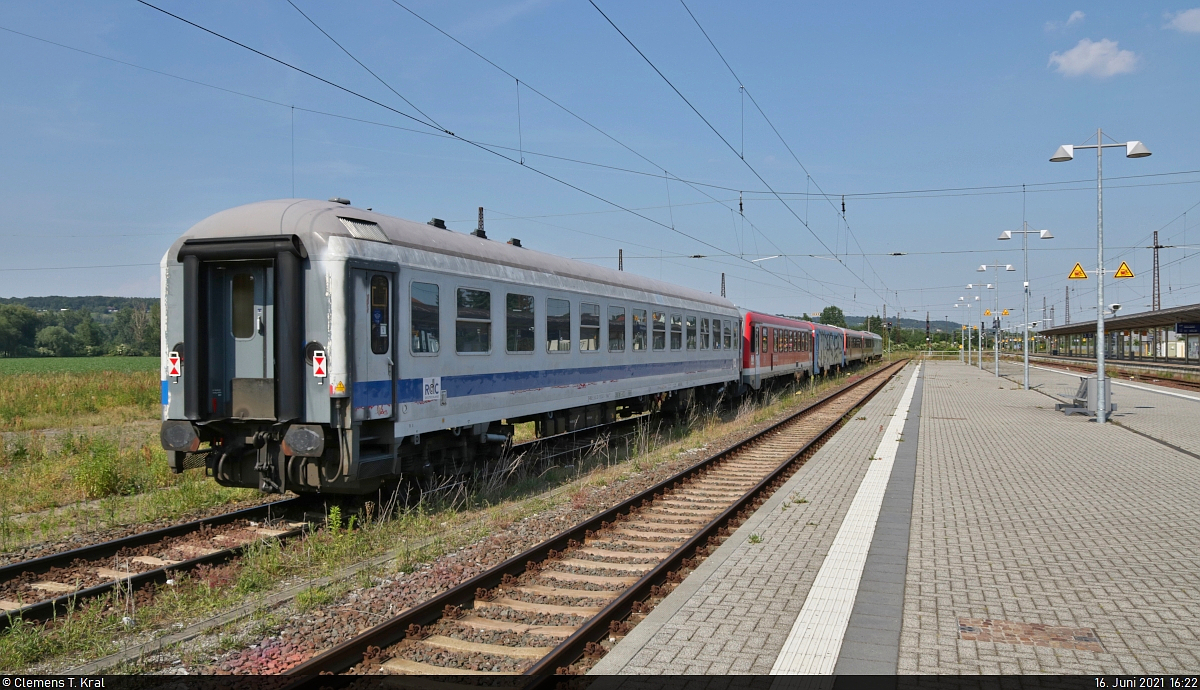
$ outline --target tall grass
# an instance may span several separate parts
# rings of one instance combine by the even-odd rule
[[[37,432],[18,434],[0,446],[0,550],[6,551],[37,541],[51,540],[75,533],[178,516],[195,510],[258,496],[254,490],[222,488],[198,470],[172,475],[154,432],[146,430],[140,434],[64,433],[51,437]]]
[[[21,373],[5,376],[0,391],[0,431],[15,431],[121,423],[136,420],[153,420],[159,417],[161,396],[158,371],[91,371],[59,372]]]

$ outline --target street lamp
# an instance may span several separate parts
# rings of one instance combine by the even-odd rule
[[[1151,152],[1139,141],[1131,141],[1123,143],[1104,144],[1102,130],[1098,128],[1096,145],[1062,145],[1050,159],[1051,162],[1065,162],[1073,159],[1075,149],[1096,149],[1097,153],[1097,319],[1097,336],[1096,343],[1097,365],[1097,422],[1102,423],[1107,421],[1107,406],[1105,362],[1104,277],[1102,182],[1102,152],[1104,148],[1126,147],[1126,158],[1141,158],[1150,156]]]
[[[979,356],[978,365],[982,371],[982,348],[983,344],[982,339],[983,334],[981,328],[977,344],[977,348]],[[967,284],[965,289],[969,290],[978,289],[982,291],[984,289],[993,289],[993,284]],[[981,299],[979,295],[974,295],[974,301],[978,303]],[[968,331],[968,346],[971,336],[972,326]],[[970,304],[968,304],[968,317],[970,320]],[[972,364],[968,355],[967,364]],[[980,303],[980,312],[982,317],[982,306]]]
[[[964,362],[965,349],[966,345],[964,341],[965,339],[965,326],[960,326],[960,362]],[[969,303],[964,304],[966,298],[961,295],[953,306],[957,309],[958,307],[969,306]]]
[[[983,272],[990,268],[996,269],[995,298],[995,313],[993,325],[993,336],[995,376],[999,378],[999,333],[1000,311],[998,293],[999,270],[1002,268],[1006,271],[1015,271],[1015,268],[1010,264],[995,264],[989,265],[985,264],[978,267],[977,271]],[[989,284],[989,288],[994,287]]]
[[[1027,241],[1030,234],[1038,233],[1040,240],[1053,239],[1053,235],[1047,230],[1030,230],[1027,222],[1023,222],[1023,229],[1013,231],[1003,231],[998,240],[1010,240],[1013,234],[1021,234],[1023,241],[1024,288],[1023,320],[1026,321],[1023,325],[1023,386],[1024,390],[1029,390],[1029,374],[1028,327],[1029,296],[1030,292],[1028,276],[1028,248]]]

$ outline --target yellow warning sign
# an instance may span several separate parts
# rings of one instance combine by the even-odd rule
[[[1114,278],[1133,278],[1135,274],[1131,271],[1126,262],[1123,261],[1118,269],[1114,275]]]
[[[990,316],[992,313],[990,309],[984,311],[985,316]]]
[[[1070,273],[1068,277],[1070,279],[1087,279],[1087,275],[1080,263],[1076,263],[1074,269]]]
[[[1002,311],[1002,315],[1004,316],[1008,316],[1009,314],[1009,310],[1005,309]]]

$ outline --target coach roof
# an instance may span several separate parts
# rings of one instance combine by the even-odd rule
[[[384,215],[335,202],[300,199],[282,199],[248,204],[217,213],[197,223],[172,245],[166,257],[173,262],[182,244],[188,239],[257,236],[274,234],[298,236],[311,255],[317,255],[329,236],[354,238],[344,219],[376,224],[390,244],[581,280],[620,286],[732,309],[734,305],[724,298],[696,290],[504,243],[439,228],[426,224]]]

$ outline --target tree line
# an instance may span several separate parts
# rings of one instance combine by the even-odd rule
[[[851,318],[856,320],[854,326],[849,326],[843,310],[839,307],[831,305],[826,307],[815,318],[806,313],[799,316],[777,314],[784,317],[871,332],[887,338],[889,347],[900,349],[923,349],[927,346],[925,330],[923,323],[910,319],[898,319],[890,318],[887,322],[879,315]],[[954,349],[958,347],[959,332],[945,329],[947,322],[939,322],[937,328],[932,329],[929,335],[931,348],[936,349]],[[920,324],[916,328],[901,326],[901,322]],[[958,328],[958,324],[948,324],[954,328]],[[886,327],[889,322],[893,324],[891,328]]]
[[[98,306],[85,302],[78,308],[37,309],[10,299],[0,306],[0,357],[59,356],[154,356],[159,354],[160,312],[158,299],[106,298],[57,298],[73,300],[109,300]],[[53,298],[28,298],[39,301]]]

